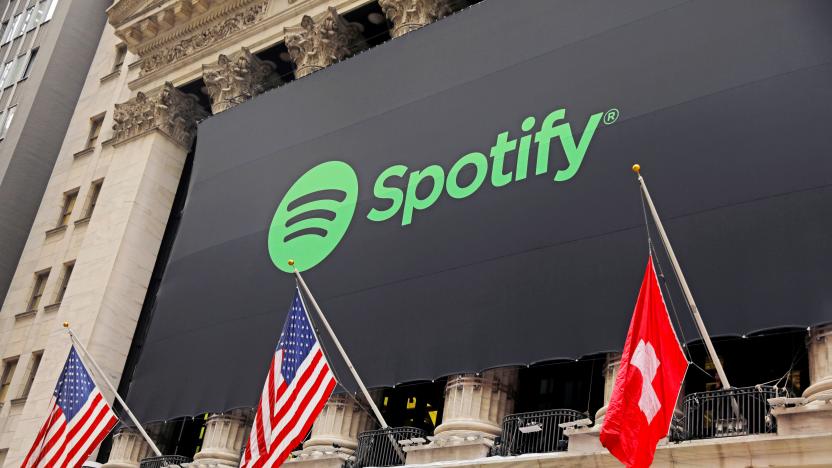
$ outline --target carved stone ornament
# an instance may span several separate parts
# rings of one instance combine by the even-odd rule
[[[152,72],[161,67],[179,60],[226,38],[233,34],[261,20],[266,10],[266,2],[258,2],[233,15],[217,23],[199,31],[194,35],[178,41],[146,55],[142,56],[141,69],[142,76]]]
[[[429,24],[450,14],[451,10],[448,0],[379,0],[379,4],[387,18],[392,22],[394,26],[390,33],[393,38],[395,38]]]
[[[208,112],[200,106],[196,97],[182,92],[177,89],[170,83],[166,82],[160,91],[153,96],[149,96],[142,92],[138,92],[136,96],[124,103],[115,105],[114,116],[114,145],[118,143],[153,130],[160,130],[186,148],[190,148],[196,129],[197,122],[207,116]]]
[[[299,78],[319,70],[348,57],[364,48],[365,44],[361,35],[362,28],[359,24],[347,22],[333,7],[329,7],[325,15],[316,21],[309,16],[304,16],[300,26],[285,29],[286,36],[285,41],[288,51],[296,67],[295,76]]]
[[[212,106],[212,112],[216,114],[243,102],[280,84],[281,80],[275,72],[275,64],[260,59],[254,55],[245,47],[230,57],[221,54],[215,64],[203,65],[203,80],[211,98]]]

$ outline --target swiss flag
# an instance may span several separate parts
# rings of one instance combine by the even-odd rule
[[[649,260],[622,354],[621,362],[600,435],[600,441],[614,456],[629,467],[648,467],[652,462],[658,441],[667,435],[688,363],[672,326],[660,289],[651,256]]]

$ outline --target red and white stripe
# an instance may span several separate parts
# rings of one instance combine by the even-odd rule
[[[22,468],[79,468],[90,454],[101,442],[115,425],[118,420],[110,406],[98,390],[94,389],[81,409],[71,421],[67,421],[61,407],[53,400],[49,416],[39,432],[21,467]]]
[[[306,358],[298,368],[295,378],[287,385],[280,370],[283,357],[281,351],[276,352],[271,364],[263,390],[253,426],[240,468],[278,467],[288,456],[293,448],[300,444],[328,399],[336,384],[336,380],[318,343],[314,343]]]

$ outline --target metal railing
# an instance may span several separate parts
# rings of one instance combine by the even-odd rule
[[[180,465],[184,463],[188,463],[192,461],[192,459],[188,457],[180,455],[168,455],[166,456],[143,458],[140,463],[140,468],[161,468],[173,465]]]
[[[519,455],[529,453],[542,453],[566,450],[568,439],[564,434],[560,424],[574,421],[585,418],[585,414],[575,410],[567,409],[555,409],[540,411],[507,415],[503,420],[500,443],[492,453],[505,456]]]
[[[355,468],[361,468],[370,466],[381,467],[405,465],[404,452],[399,441],[406,440],[420,439],[424,443],[427,434],[424,430],[412,427],[401,427],[391,428],[363,432],[358,435],[358,445],[355,455],[355,460],[351,466]]]
[[[671,431],[671,440],[676,441],[728,437],[776,432],[776,423],[767,399],[782,396],[787,392],[776,387],[764,385],[758,385],[753,387],[741,387],[695,393],[686,396],[683,402],[682,416],[674,421],[675,431]]]

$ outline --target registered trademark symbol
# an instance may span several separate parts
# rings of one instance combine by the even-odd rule
[[[613,108],[604,113],[603,120],[605,125],[610,125],[616,122],[620,114],[618,109]]]

